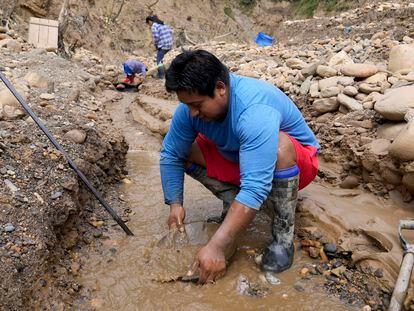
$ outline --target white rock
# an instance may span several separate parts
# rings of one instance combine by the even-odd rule
[[[319,81],[319,89],[322,90],[329,87],[336,86],[339,84],[344,86],[348,86],[353,84],[354,82],[354,78],[350,77],[342,77],[338,76],[336,77],[332,77],[320,80]]]
[[[336,111],[338,110],[339,106],[339,104],[336,97],[330,97],[332,98],[327,98],[315,100],[312,106],[315,111],[322,114],[327,112]]]
[[[340,91],[339,87],[335,86],[330,87],[326,88],[321,91],[320,96],[324,98],[332,97],[336,97],[340,92]]]
[[[343,91],[344,94],[352,97],[358,94],[358,89],[353,86],[346,86]]]
[[[80,144],[84,143],[85,140],[87,135],[85,131],[79,129],[75,129],[67,132],[64,136],[64,138],[68,139],[76,143]]]
[[[51,82],[47,77],[43,75],[36,72],[28,72],[30,73],[26,74],[24,78],[28,83],[30,87],[43,88],[47,88],[50,86]]]
[[[329,60],[328,64],[329,66],[333,66],[347,64],[352,64],[353,62],[352,58],[344,51],[340,51],[340,52],[336,54]]]
[[[324,78],[332,77],[337,75],[337,70],[332,67],[324,65],[319,65],[316,70],[316,73],[320,76]]]
[[[379,101],[377,101],[374,108],[379,113],[385,118],[389,120],[395,121],[399,121],[404,120],[404,117],[408,110],[414,108],[414,86],[406,86],[398,88],[392,89],[386,93]]]
[[[19,52],[22,50],[22,46],[21,45],[17,40],[11,39],[5,39],[0,41],[0,48],[6,48],[14,52]]]
[[[383,72],[379,72],[369,77],[362,81],[365,83],[376,84],[379,82],[386,82],[388,77],[387,73]]]
[[[414,71],[414,44],[408,44],[404,45],[399,45],[392,48],[390,53],[389,60],[388,69],[393,72],[395,72],[404,69],[413,69]]]
[[[55,99],[55,95],[53,94],[46,93],[42,93],[41,95],[40,93],[40,98],[46,100],[51,100]]]
[[[410,161],[414,160],[414,120],[411,120],[405,128],[400,132],[391,145],[389,151],[392,156],[404,161]]]
[[[309,65],[300,59],[296,58],[290,58],[286,60],[286,66],[293,69],[302,69],[307,67]]]
[[[362,104],[353,98],[352,98],[342,93],[338,95],[338,102],[342,105],[346,107],[349,111],[352,111],[363,110],[363,108]]]

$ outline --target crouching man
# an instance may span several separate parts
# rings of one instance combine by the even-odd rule
[[[202,49],[183,53],[175,58],[167,71],[165,84],[168,92],[176,92],[180,103],[174,114],[169,131],[165,138],[161,152],[160,169],[165,202],[170,206],[168,226],[182,228],[185,215],[183,204],[183,182],[185,173],[202,183],[216,196],[223,201],[222,223],[210,241],[197,252],[189,274],[199,271],[199,283],[213,282],[227,271],[224,251],[253,220],[258,210],[262,209],[271,216],[273,242],[264,250],[261,269],[265,271],[282,272],[292,265],[294,253],[294,217],[298,190],[308,185],[316,177],[318,165],[317,155],[320,147],[313,133],[292,101],[276,87],[263,81],[233,74],[212,54]]]

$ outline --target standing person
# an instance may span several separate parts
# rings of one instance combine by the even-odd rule
[[[304,188],[316,177],[318,164],[317,156],[320,147],[314,135],[296,106],[284,93],[274,86],[263,81],[233,74],[212,54],[203,50],[183,52],[175,58],[166,73],[166,90],[177,94],[180,103],[174,114],[169,131],[164,140],[160,158],[160,170],[165,201],[171,208],[167,222],[170,229],[175,227],[182,230],[185,213],[183,206],[183,188],[184,172],[204,185],[230,208],[222,211],[224,220],[210,241],[197,252],[189,276],[199,270],[199,283],[213,282],[225,274],[226,268],[224,252],[253,220],[258,210],[262,209],[272,217],[272,243],[264,250],[261,268],[265,271],[280,272],[289,268],[293,262],[294,250],[294,217],[298,190]]]
[[[154,44],[157,51],[156,59],[157,65],[160,65],[166,53],[172,49],[173,43],[173,34],[171,28],[167,25],[155,15],[146,17],[146,22],[151,28],[153,39]],[[159,67],[158,72],[158,78],[162,79],[164,76],[164,69]]]
[[[143,79],[144,78],[146,74],[147,68],[144,63],[138,60],[133,59],[129,59],[123,63],[123,70],[126,76],[126,77],[123,82],[125,83],[132,84],[134,83],[134,80],[137,74],[139,79]]]

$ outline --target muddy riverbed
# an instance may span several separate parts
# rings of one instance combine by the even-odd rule
[[[162,139],[131,119],[129,112],[136,94],[113,94],[108,91],[107,96],[114,98],[106,106],[116,127],[122,130],[129,144],[127,160],[128,177],[120,188],[120,196],[130,212],[128,225],[136,236],[127,238],[121,231],[114,232],[83,260],[83,268],[79,279],[85,299],[79,299],[76,303],[79,307],[103,310],[151,310],[155,309],[204,310],[263,309],[286,310],[359,310],[368,304],[371,295],[373,309],[384,309],[389,297],[390,285],[384,276],[391,278],[388,271],[398,272],[398,266],[377,270],[382,256],[394,257],[395,261],[401,254],[395,233],[397,218],[403,215],[388,218],[393,207],[389,203],[381,202],[371,194],[359,192],[347,193],[329,187],[319,181],[302,193],[297,215],[297,231],[310,238],[335,243],[358,256],[361,262],[370,263],[370,270],[343,269],[349,271],[347,278],[331,272],[335,267],[329,262],[329,273],[307,273],[320,263],[320,259],[310,259],[306,248],[300,248],[300,238],[296,243],[297,250],[292,268],[278,276],[281,282],[278,286],[267,283],[253,259],[270,240],[269,221],[265,215],[260,214],[246,232],[238,240],[238,247],[225,277],[213,285],[200,286],[190,283],[173,282],[159,283],[153,276],[165,272],[165,267],[155,265],[149,261],[154,246],[167,232],[166,220],[169,208],[164,205],[158,167],[159,151]],[[186,177],[185,192],[186,222],[205,221],[209,215],[220,213],[221,203],[197,182]],[[239,289],[241,280],[248,280],[255,294],[250,296],[241,295]],[[352,278],[357,272],[367,276],[362,279],[371,291],[363,287],[355,289],[355,282]],[[377,232],[375,226],[390,228],[390,232]],[[184,271],[191,262],[182,262]],[[376,213],[378,209],[382,211],[384,217]],[[353,267],[350,260],[346,267]],[[334,171],[334,166],[325,168]],[[372,276],[377,271],[377,277]]]

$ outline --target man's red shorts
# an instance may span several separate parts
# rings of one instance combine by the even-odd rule
[[[220,153],[214,143],[203,135],[199,134],[196,139],[197,142],[203,154],[206,164],[207,175],[212,178],[225,182],[231,183],[238,186],[240,185],[240,171],[239,164],[226,159]],[[288,135],[294,146],[296,153],[296,163],[300,170],[299,189],[303,189],[317,176],[318,166],[317,149],[312,146],[304,146],[295,139]]]

